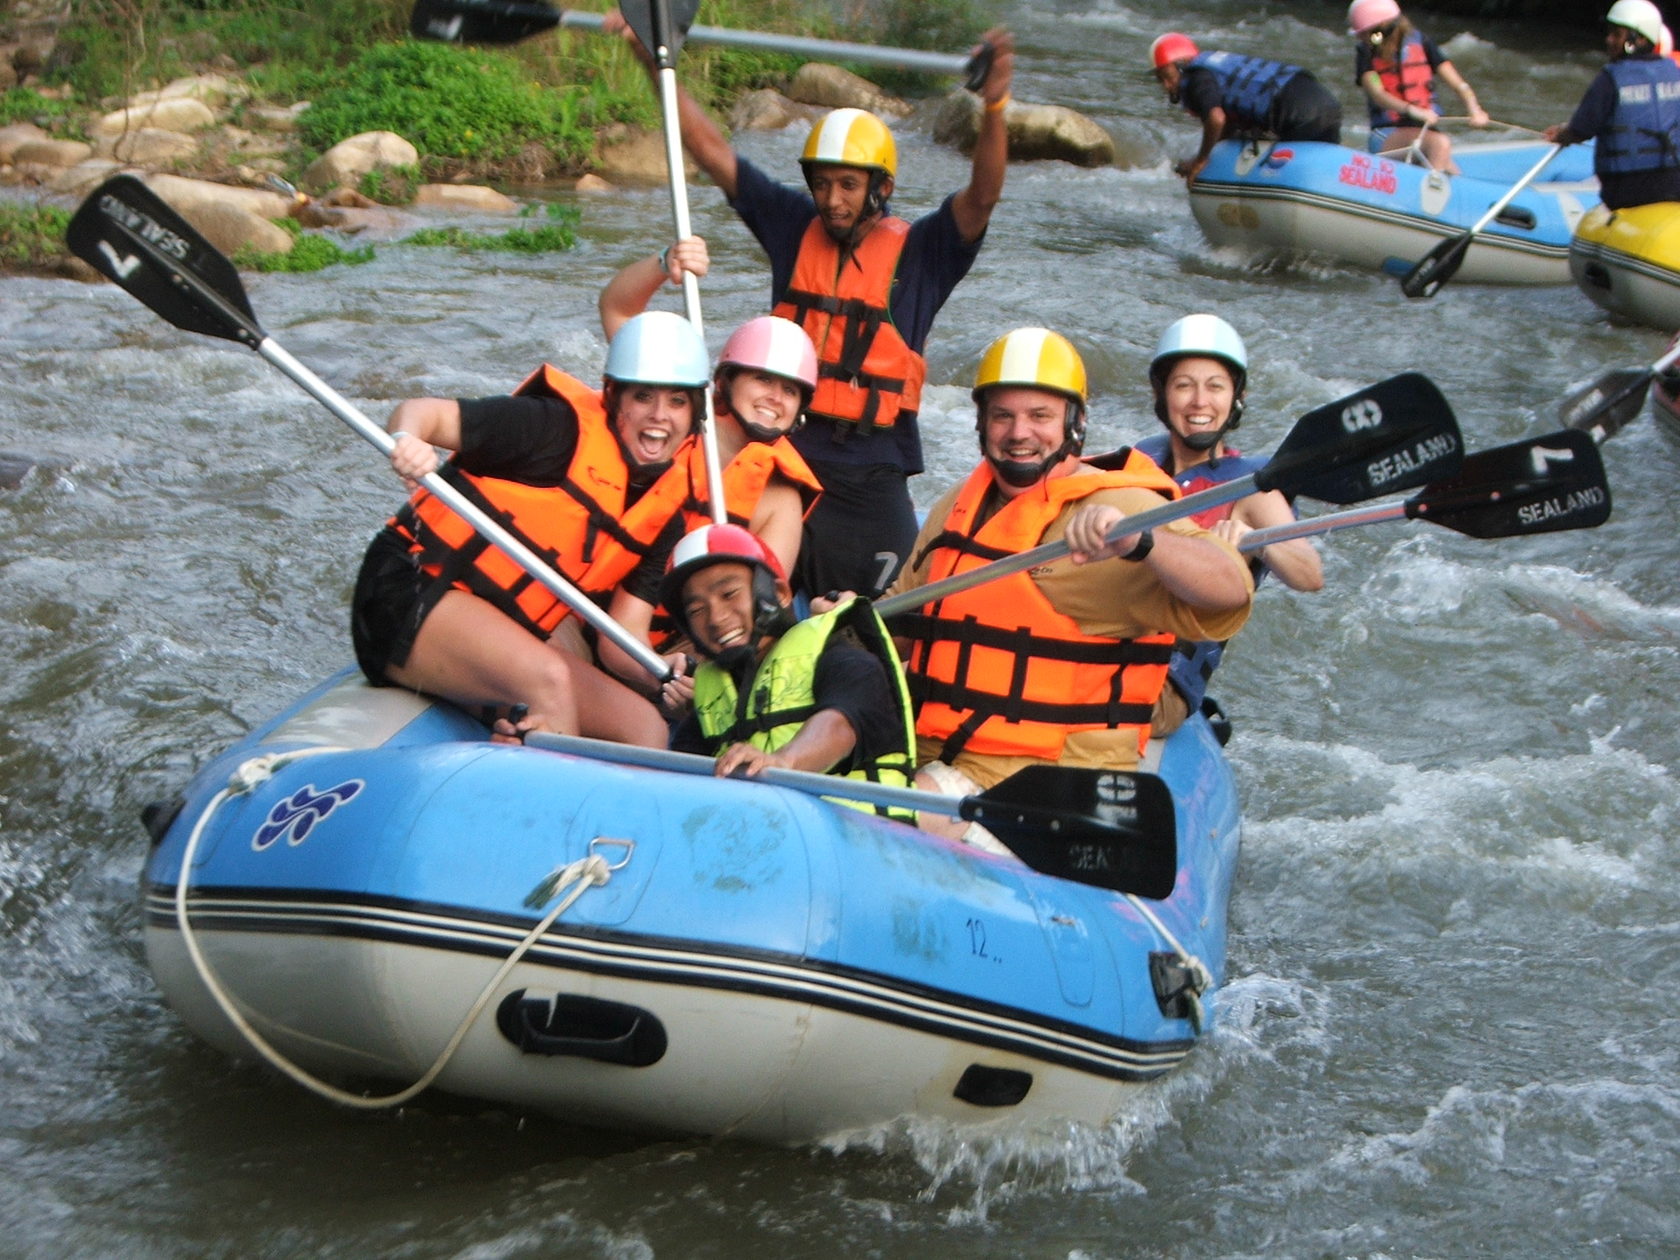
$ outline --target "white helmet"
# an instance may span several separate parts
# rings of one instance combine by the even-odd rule
[[[704,342],[690,321],[674,312],[645,311],[625,322],[610,341],[603,375],[612,381],[689,388],[704,387],[710,379],[709,357]]]
[[[1662,15],[1656,4],[1648,0],[1616,0],[1606,15],[1606,23],[1631,30],[1648,40],[1654,48],[1660,41],[1663,24]]]

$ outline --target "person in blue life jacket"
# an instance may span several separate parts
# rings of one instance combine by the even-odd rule
[[[1369,152],[1394,154],[1416,144],[1428,166],[1454,174],[1460,173],[1452,158],[1452,139],[1435,128],[1441,117],[1432,84],[1439,75],[1461,99],[1471,126],[1486,126],[1490,121],[1472,89],[1438,45],[1411,24],[1394,0],[1352,0],[1348,12],[1348,31],[1356,40],[1355,81],[1367,98],[1370,121]]]
[[[1241,424],[1245,403],[1247,352],[1243,339],[1229,323],[1216,315],[1190,314],[1172,324],[1160,337],[1148,370],[1156,415],[1165,431],[1136,442],[1135,449],[1150,457],[1189,494],[1248,476],[1264,466],[1266,459],[1243,455],[1227,444],[1227,436]],[[1152,723],[1153,735],[1167,735],[1201,706],[1211,675],[1222,657],[1224,642],[1179,640]],[[1250,530],[1291,522],[1297,516],[1284,494],[1274,490],[1254,493],[1195,515],[1190,519],[1236,547]],[[1308,538],[1272,543],[1248,558],[1257,583],[1269,571],[1293,591],[1317,591],[1323,587],[1322,563],[1316,548]]]
[[[1154,74],[1169,100],[1202,121],[1202,139],[1196,156],[1174,164],[1176,172],[1191,182],[1203,170],[1217,142],[1227,138],[1268,138],[1277,140],[1340,143],[1341,104],[1310,72],[1290,64],[1221,51],[1202,53],[1187,35],[1171,31],[1158,37],[1149,49]]]
[[[683,144],[763,249],[769,261],[771,312],[803,326],[816,345],[822,374],[803,429],[790,439],[825,489],[807,520],[792,584],[806,595],[844,589],[871,595],[883,591],[899,570],[918,529],[908,479],[924,470],[919,408],[926,371],[925,346],[935,318],[978,255],[1006,178],[1008,150],[1005,114],[1012,93],[1013,37],[1000,27],[982,37],[993,56],[978,94],[981,106],[968,183],[913,222],[894,215],[890,203],[899,173],[896,142],[882,119],[860,108],[835,109],[814,124],[799,158],[804,187],[787,186],[738,153],[703,107],[679,86],[677,100]],[[613,12],[604,29],[620,32],[650,71],[653,61],[619,13]]]
[[[799,622],[793,618],[791,589],[773,552],[747,530],[732,524],[713,524],[689,532],[673,550],[660,601],[703,658],[693,674],[691,711],[676,725],[670,745],[676,750],[715,756],[717,776],[754,776],[768,766],[860,778],[897,787],[909,785],[914,735],[904,675],[890,636],[866,600],[848,599]]]
[[[1566,145],[1595,138],[1594,165],[1604,206],[1611,210],[1659,202],[1680,201],[1680,65],[1658,53],[1663,24],[1661,11],[1649,0],[1616,0],[1606,15],[1607,30],[1604,42],[1609,61],[1594,79],[1568,123],[1546,128],[1545,139]]]

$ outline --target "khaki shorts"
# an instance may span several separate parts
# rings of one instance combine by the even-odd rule
[[[934,783],[939,793],[954,797],[962,797],[980,794],[981,789],[975,781],[962,771],[944,762],[932,761],[920,767],[916,773],[925,776]],[[991,853],[1010,854],[1011,850],[979,823],[971,822],[959,838],[964,843]]]

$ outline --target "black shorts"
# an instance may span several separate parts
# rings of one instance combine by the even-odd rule
[[[420,627],[449,586],[421,571],[406,539],[388,527],[375,536],[365,554],[356,582],[351,605],[351,636],[356,659],[368,680],[375,685],[390,685],[386,668],[406,664]]]
[[[871,597],[888,588],[907,557],[919,531],[905,473],[894,464],[846,464],[808,460],[824,490],[805,522],[800,554],[792,584],[795,590],[814,597],[836,590],[849,590]]]

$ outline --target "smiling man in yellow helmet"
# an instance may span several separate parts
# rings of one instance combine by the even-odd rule
[[[918,704],[918,786],[961,796],[984,790],[1032,763],[1128,770],[1140,760],[1177,637],[1224,640],[1245,623],[1254,589],[1247,566],[1233,547],[1187,519],[1104,543],[1103,536],[1124,518],[1178,496],[1178,487],[1152,460],[1126,447],[1094,464],[1081,458],[1086,425],[1086,373],[1079,354],[1064,337],[1042,328],[1022,328],[997,339],[982,357],[973,389],[982,462],[931,509],[894,594],[1065,538],[1074,559],[998,578],[891,620],[903,644],[910,692]],[[966,824],[923,817],[927,829],[961,835]]]
[[[677,91],[682,139],[691,156],[721,190],[770,258],[773,312],[804,326],[819,350],[820,381],[803,430],[791,439],[825,488],[808,520],[793,585],[810,594],[845,589],[871,595],[886,587],[902,563],[917,527],[906,479],[924,469],[918,414],[924,371],[923,347],[936,314],[973,263],[1002,190],[1007,160],[1006,110],[1012,81],[1013,39],[998,28],[983,37],[993,56],[979,94],[983,103],[968,184],[912,224],[892,214],[889,205],[898,173],[895,141],[881,120],[863,109],[835,109],[813,127],[800,159],[808,193],[782,184],[734,151],[714,120],[685,91]],[[614,23],[651,67],[651,60],[616,14]]]

